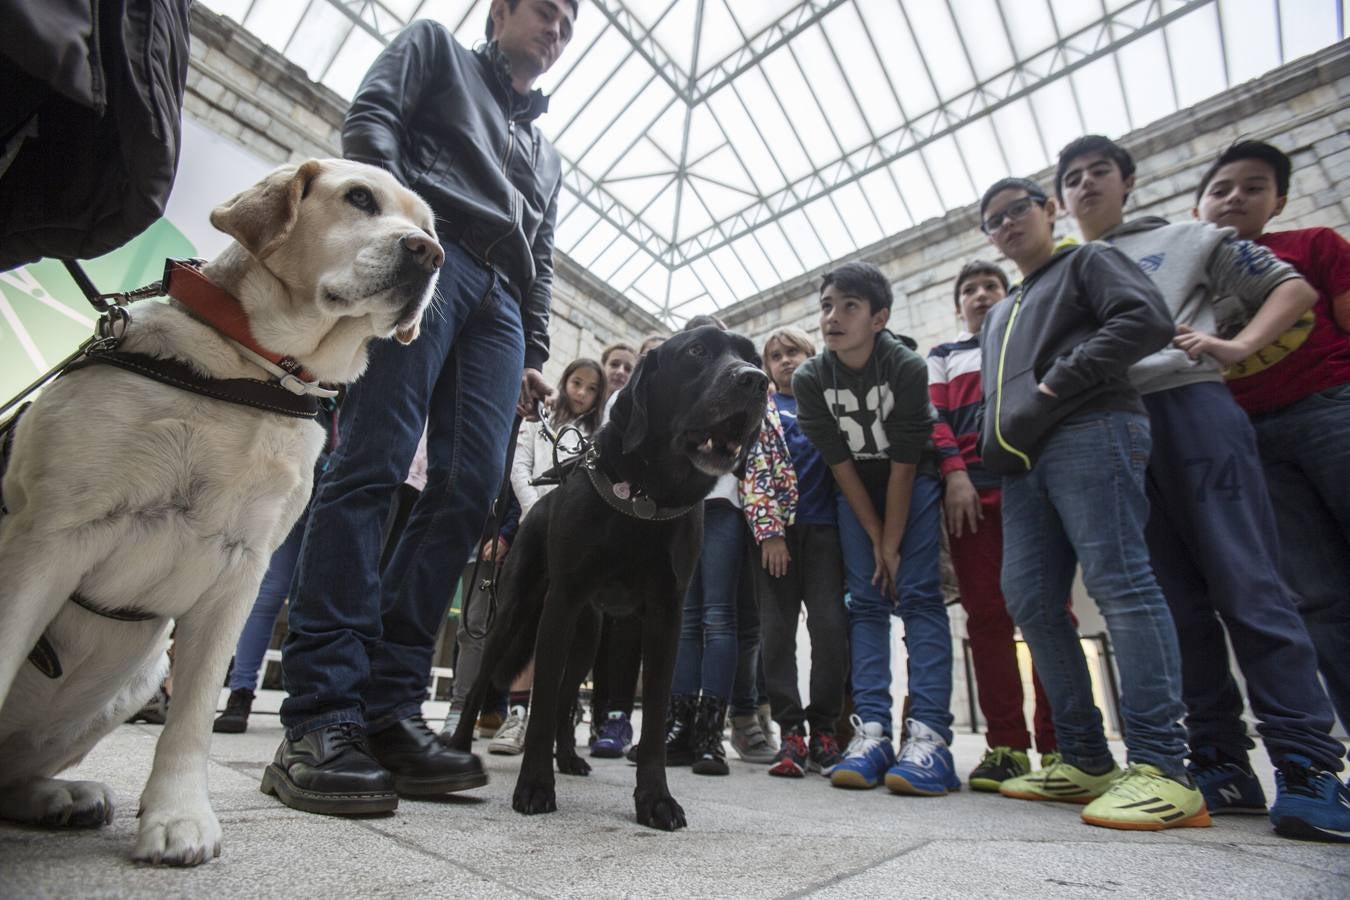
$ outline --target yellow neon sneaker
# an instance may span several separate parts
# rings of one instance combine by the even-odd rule
[[[1101,796],[1120,775],[1122,771],[1113,764],[1111,770],[1103,774],[1093,775],[1056,757],[1048,766],[1030,773],[1003,781],[997,788],[1002,795],[1019,799],[1037,801],[1053,801],[1086,804]]]
[[[1192,784],[1185,784],[1163,774],[1159,768],[1149,764],[1137,763],[1131,765],[1102,795],[1084,808],[1081,819],[1089,824],[1108,828],[1134,830],[1158,830],[1176,827],[1210,827],[1211,821],[1202,792]]]

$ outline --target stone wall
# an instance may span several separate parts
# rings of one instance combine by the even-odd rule
[[[197,5],[193,6],[191,56],[184,113],[213,131],[235,141],[260,158],[278,164],[315,157],[340,156],[340,129],[347,103],[336,93],[311,81],[304,71],[234,22]],[[658,320],[631,304],[561,253],[555,255],[556,274],[550,332],[553,353],[544,374],[552,382],[571,359],[584,355],[598,358],[603,347],[611,341],[626,340],[635,344],[648,334],[668,331]]]
[[[1148,214],[1177,219],[1189,218],[1199,178],[1221,149],[1241,138],[1267,140],[1291,155],[1294,167],[1290,202],[1276,222],[1278,228],[1325,226],[1345,230],[1350,220],[1350,43],[1343,42],[1119,138],[1137,161],[1139,186],[1131,197],[1127,217]],[[888,238],[852,257],[876,263],[892,279],[895,293],[892,328],[916,338],[922,351],[953,336],[959,327],[953,296],[955,275],[966,261],[976,258],[996,260],[1013,276],[1016,268],[1001,258],[980,232],[977,203]],[[820,277],[837,261],[726,310],[721,315],[733,326],[758,340],[779,325],[794,324],[817,336],[817,297]],[[1053,187],[1053,168],[1030,175],[1049,189]],[[1064,217],[1059,231],[1074,234],[1073,219]]]

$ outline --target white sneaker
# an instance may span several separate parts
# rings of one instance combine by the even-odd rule
[[[489,753],[500,755],[517,755],[522,754],[528,718],[527,708],[523,706],[515,706],[510,709],[506,719],[489,745],[488,749]]]

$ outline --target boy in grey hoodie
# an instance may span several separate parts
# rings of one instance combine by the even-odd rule
[[[1179,327],[1173,343],[1131,367],[1130,376],[1149,411],[1154,439],[1148,466],[1149,519],[1146,534],[1153,567],[1173,613],[1182,654],[1183,689],[1192,754],[1190,768],[1213,813],[1266,812],[1261,785],[1246,764],[1246,749],[1252,746],[1239,717],[1214,707],[1211,685],[1228,679],[1226,655],[1215,654],[1199,636],[1210,635],[1216,612],[1228,627],[1267,749],[1276,764],[1279,795],[1269,814],[1278,834],[1336,839],[1350,837],[1350,808],[1337,814],[1339,781],[1330,773],[1342,770],[1343,746],[1330,735],[1334,713],[1317,676],[1315,650],[1278,569],[1275,521],[1251,425],[1222,381],[1222,369],[1275,340],[1316,302],[1316,294],[1294,269],[1257,244],[1237,239],[1234,230],[1194,221],[1171,224],[1157,217],[1123,221],[1124,203],[1134,185],[1134,163],[1126,151],[1105,137],[1090,135],[1070,143],[1059,155],[1055,187],[1087,240],[1104,240],[1134,259],[1159,287]],[[1222,324],[1216,310],[1223,298],[1234,298],[1250,320]],[[1214,342],[1208,334],[1226,326],[1236,336]]]
[[[1027,775],[1003,781],[1000,793],[1020,799],[1085,803],[1083,821],[1103,827],[1152,830],[1210,824],[1203,797],[1186,772],[1179,650],[1166,602],[1150,568],[1142,534],[1148,513],[1143,473],[1150,446],[1149,422],[1138,394],[1125,375],[1130,365],[1167,344],[1174,328],[1157,288],[1120,252],[1104,244],[1056,245],[1053,233],[1056,205],[1034,181],[1005,178],[986,191],[981,203],[982,231],[1022,271],[1023,281],[987,315],[981,336],[985,409],[980,448],[987,469],[1003,475],[1004,548],[1002,586],[1010,613],[1026,638],[1052,706],[1061,759]],[[1121,773],[1107,745],[1077,630],[1063,602],[1079,562],[1086,586],[1107,622],[1121,677],[1121,706],[1130,766]]]

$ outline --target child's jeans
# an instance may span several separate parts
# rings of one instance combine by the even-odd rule
[[[1028,643],[1053,709],[1059,748],[1065,761],[1091,771],[1102,771],[1112,764],[1078,634],[1062,599],[1069,594],[1077,562],[1082,564],[1085,587],[1105,618],[1120,674],[1122,719],[1130,762],[1150,763],[1171,777],[1183,777],[1186,752],[1178,643],[1167,605],[1151,568],[1143,533],[1149,507],[1145,491],[1145,470],[1152,445],[1148,417],[1130,411],[1099,411],[1071,417],[1054,431],[1032,471],[1005,478],[1003,499],[1004,555],[1002,585],[1010,612]]]
[[[908,687],[911,703],[910,716],[937,731],[949,744],[952,740],[950,703],[953,658],[950,625],[940,586],[940,491],[937,479],[922,474],[915,479],[906,528],[900,547],[901,562],[896,585],[897,602],[883,596],[880,586],[872,584],[875,561],[871,540],[841,492],[837,493],[840,541],[848,590],[849,634],[854,708],[863,722],[880,722],[886,735],[892,731],[890,619],[898,615],[904,626],[908,658]],[[885,515],[885,488],[881,485],[870,497],[879,514]]]

